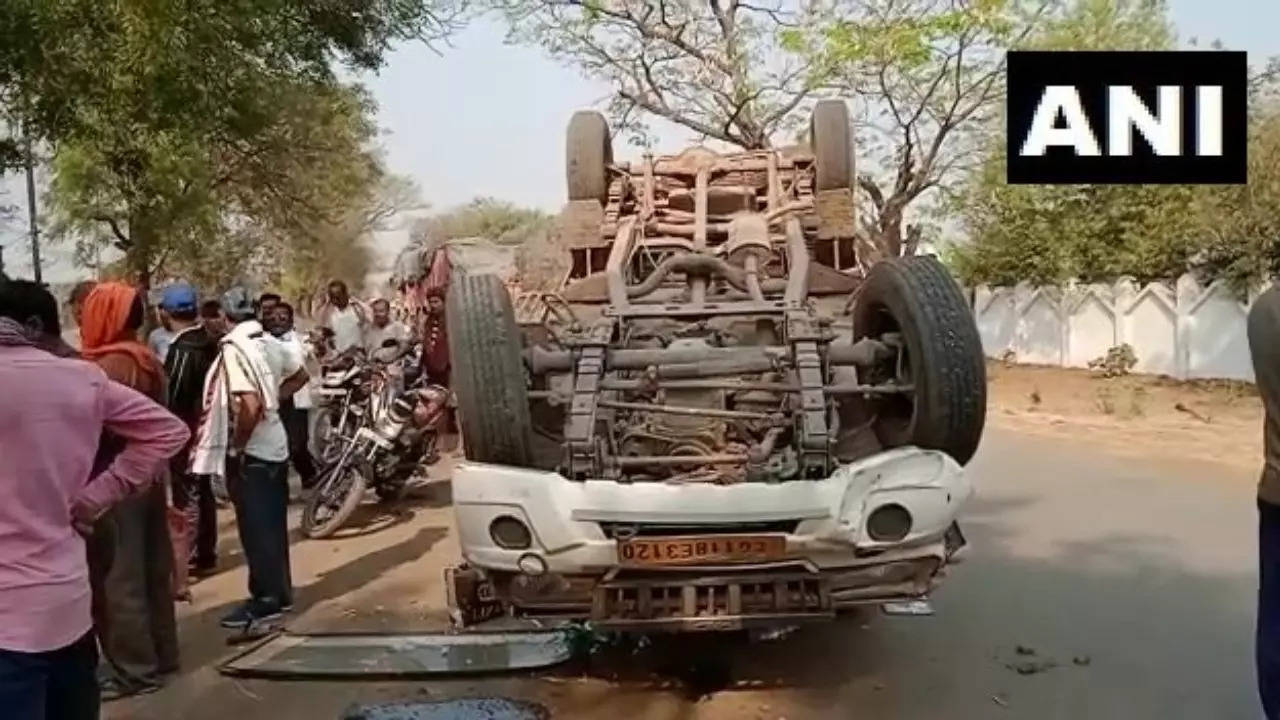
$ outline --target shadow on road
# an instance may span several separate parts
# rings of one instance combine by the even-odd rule
[[[395,567],[418,560],[449,533],[445,527],[422,527],[412,536],[399,543],[383,548],[321,574],[316,581],[295,589],[295,617],[300,616],[316,604],[341,596],[367,585]],[[196,670],[225,656],[228,651],[225,641],[228,633],[217,624],[239,601],[213,606],[182,621],[182,661],[184,668]]]
[[[240,682],[217,677],[206,668],[223,651],[216,619],[227,607],[215,607],[183,622],[185,660],[201,676],[147,711],[113,717],[266,720],[337,717],[351,703],[429,697],[433,699],[498,695],[544,704],[556,720],[623,718],[630,720],[776,720],[874,718],[889,720],[1080,720],[1255,720],[1259,715],[1254,697],[1251,658],[1256,528],[1250,484],[1234,486],[1202,470],[1110,460],[1082,447],[994,432],[969,470],[978,489],[961,522],[972,545],[964,563],[953,568],[936,597],[933,617],[886,617],[875,608],[833,624],[810,626],[775,642],[749,642],[742,636],[659,637],[643,648],[619,643],[550,673],[428,679],[414,682]],[[414,562],[446,535],[443,527],[424,527],[410,538],[335,568],[298,592],[305,608],[371,583],[396,565]]]

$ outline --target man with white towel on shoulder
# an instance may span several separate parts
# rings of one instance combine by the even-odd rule
[[[249,626],[272,621],[293,607],[287,524],[288,488],[287,482],[288,440],[279,412],[281,398],[288,398],[306,383],[309,376],[295,355],[289,352],[257,321],[251,293],[237,286],[223,294],[223,312],[235,326],[219,340],[220,352],[206,379],[203,416],[193,452],[192,472],[226,477],[236,514],[238,530],[249,571],[249,598],[220,621],[223,627],[243,630]]]

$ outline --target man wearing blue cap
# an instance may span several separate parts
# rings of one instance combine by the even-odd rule
[[[164,289],[160,305],[161,314],[174,332],[165,360],[167,408],[186,423],[193,437],[201,419],[205,378],[218,353],[216,341],[199,321],[197,292],[187,283],[178,283]],[[207,574],[215,569],[217,533],[216,502],[210,476],[189,473],[190,445],[172,459],[174,505],[188,517],[188,528],[194,529],[194,543],[187,544],[193,551],[191,558],[174,558],[178,562],[187,561],[196,575]]]

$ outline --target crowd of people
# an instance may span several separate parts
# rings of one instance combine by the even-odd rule
[[[63,340],[58,302],[42,284],[0,278],[0,458],[0,483],[9,497],[0,506],[0,620],[0,705],[15,718],[96,718],[100,701],[154,691],[180,666],[174,602],[189,597],[189,579],[218,571],[218,488],[226,487],[248,570],[248,598],[220,620],[222,626],[235,631],[279,618],[295,606],[287,525],[290,462],[304,490],[314,485],[319,471],[309,433],[322,366],[334,357],[357,352],[388,358],[403,357],[418,334],[423,341],[422,370],[431,381],[448,383],[448,356],[441,290],[417,332],[394,319],[387,299],[359,302],[339,280],[330,284],[311,333],[296,330],[294,308],[275,293],[254,296],[241,286],[202,302],[196,289],[182,282],[163,288],[156,310],[156,328],[143,337],[148,318],[146,296],[120,282],[80,283],[67,298],[81,337],[78,349]]]

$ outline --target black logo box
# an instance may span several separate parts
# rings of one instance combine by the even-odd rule
[[[1241,52],[1180,51],[1172,52],[1068,52],[1010,51],[1007,57],[1007,103],[1006,107],[1007,181],[1011,184],[1239,184],[1247,182],[1247,53]],[[1140,132],[1131,131],[1132,155],[1119,157],[1107,156],[1108,86],[1130,85],[1152,112],[1156,110],[1157,87],[1172,85],[1182,87],[1182,155],[1157,156]],[[1050,147],[1043,156],[1024,156],[1020,153],[1046,86],[1061,85],[1074,86],[1102,152],[1100,156],[1078,156],[1071,147]],[[1197,86],[1222,86],[1222,154],[1218,156],[1196,156],[1197,115],[1195,106]],[[1063,118],[1058,117],[1054,127],[1063,127]]]

